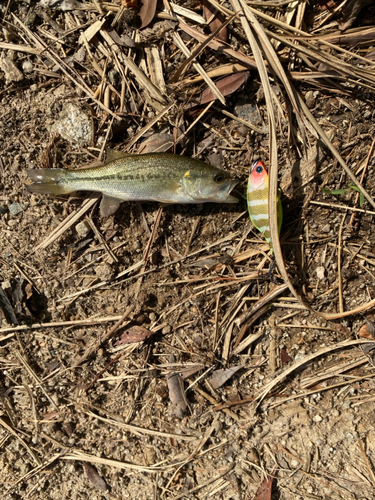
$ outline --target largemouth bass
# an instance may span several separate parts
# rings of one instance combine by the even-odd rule
[[[212,202],[217,203],[235,203],[239,200],[230,194],[239,180],[229,178],[228,173],[201,161],[178,155],[163,153],[155,153],[140,155],[128,154],[113,150],[108,150],[106,163],[101,166],[76,170],[60,169],[45,169],[29,170],[28,174],[34,184],[27,186],[29,192],[48,194],[67,194],[77,191],[93,191],[103,193],[100,208],[102,216],[112,215],[123,201],[153,201],[169,204],[180,203],[184,204]]]
[[[273,248],[270,230],[269,221],[268,195],[269,193],[269,177],[267,169],[262,161],[256,161],[251,168],[248,182],[247,195],[248,209],[251,221],[256,228],[262,233],[270,247],[271,253],[273,253]],[[283,215],[281,202],[278,195],[277,202],[278,228],[280,234]]]

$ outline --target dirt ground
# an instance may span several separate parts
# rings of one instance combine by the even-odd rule
[[[269,141],[266,101],[259,73],[248,63],[238,85],[232,77],[221,87],[226,103],[201,98],[206,84],[196,80],[197,63],[182,70],[177,85],[172,78],[187,56],[182,54],[177,33],[192,53],[198,44],[182,22],[198,30],[203,11],[200,2],[180,2],[188,10],[167,28],[161,11],[145,29],[138,30],[137,4],[125,9],[119,20],[120,2],[40,2],[11,0],[0,4],[3,31],[0,35],[0,384],[0,466],[1,498],[8,499],[229,499],[238,500],[375,499],[375,422],[374,309],[365,307],[357,314],[329,320],[304,308],[284,285],[276,266],[271,280],[267,275],[272,259],[267,245],[249,220],[245,198],[237,204],[180,205],[160,207],[156,203],[123,203],[115,215],[103,219],[96,195],[46,196],[29,194],[27,170],[42,167],[78,168],[104,158],[106,147],[137,153],[154,150],[177,138],[175,151],[219,166],[241,181],[237,189],[244,195],[251,164],[258,159],[269,161]],[[305,118],[301,130],[283,87],[270,69],[278,136],[279,183],[284,214],[281,242],[285,266],[293,284],[315,311],[333,314],[359,308],[375,298],[375,257],[374,208],[361,196],[327,146]],[[274,40],[274,48],[315,119],[371,196],[375,196],[374,83],[359,72],[373,67],[375,37],[328,52],[352,67],[353,76],[315,64],[316,79],[307,76],[313,58]],[[294,4],[300,28],[314,35],[359,32],[375,24],[375,6],[364,1],[349,27],[343,11],[323,2]],[[233,53],[206,47],[195,57],[207,73],[253,55],[239,19],[230,21],[225,44]],[[265,13],[295,26],[285,3],[263,9]],[[161,96],[133,70],[127,56],[160,91]],[[114,29],[120,49],[111,53],[107,37]],[[85,31],[97,23],[102,23],[94,34]],[[233,4],[222,4],[235,13]]]

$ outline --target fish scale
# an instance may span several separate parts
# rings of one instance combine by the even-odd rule
[[[268,196],[269,192],[269,178],[267,170],[262,161],[257,161],[252,165],[249,176],[247,192],[247,201],[250,218],[254,226],[262,233],[270,247],[271,253],[273,253],[273,248],[270,229],[269,218]],[[282,221],[282,207],[278,196],[277,201],[278,207],[278,228],[280,233]]]

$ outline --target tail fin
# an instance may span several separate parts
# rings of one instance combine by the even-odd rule
[[[28,191],[33,193],[48,194],[67,194],[75,191],[73,189],[69,188],[66,184],[62,182],[65,177],[65,169],[38,169],[36,170],[29,170],[27,171],[29,178],[35,183],[27,186]]]

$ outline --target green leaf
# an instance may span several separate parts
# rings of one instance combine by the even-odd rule
[[[347,189],[344,189],[330,190],[326,188],[323,188],[322,190],[325,194],[329,194],[336,195],[345,194],[347,191]]]
[[[364,204],[364,196],[362,192],[360,192],[360,207],[362,208]]]

